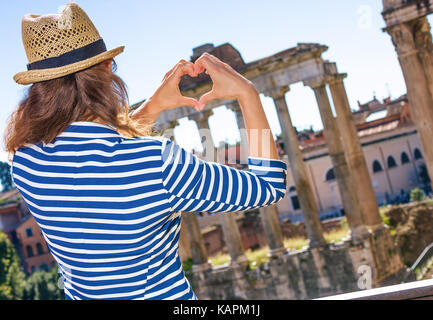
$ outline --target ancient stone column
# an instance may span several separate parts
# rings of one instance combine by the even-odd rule
[[[265,233],[269,246],[269,255],[272,257],[278,257],[287,251],[283,243],[283,238],[279,220],[278,212],[275,206],[264,208],[260,208],[260,215],[263,225]],[[248,135],[243,117],[242,112],[239,105],[237,101],[236,101],[229,105],[228,104],[228,108],[235,112],[238,124],[241,134],[241,147],[243,151],[245,159],[249,158],[248,157],[248,152],[249,148],[248,141]]]
[[[163,125],[159,125],[160,127],[159,129],[164,137],[171,140],[176,143],[174,132],[175,127],[179,125],[178,121],[176,120],[174,121],[172,121]]]
[[[428,87],[430,92],[433,98],[433,44],[430,25],[426,16],[416,19],[412,24],[412,31],[414,39],[416,50],[418,51],[418,55],[422,64]]]
[[[241,237],[236,220],[236,217],[234,213],[223,213],[219,215],[222,229],[227,248],[230,255],[232,264],[238,264],[244,267],[246,267],[249,263],[243,249]],[[190,116],[189,119],[196,121],[196,122],[201,134],[205,134],[203,148],[209,150],[214,144],[212,137],[210,133],[208,122],[208,117],[213,113],[208,111],[200,115]]]
[[[421,18],[415,21],[400,24],[384,29],[390,34],[398,56],[407,88],[407,93],[412,116],[417,128],[421,146],[426,165],[431,179],[433,182],[433,147],[431,143],[431,138],[433,131],[433,82],[432,41],[429,30],[430,28],[426,18]]]
[[[211,266],[208,262],[208,257],[204,242],[196,215],[192,213],[181,213],[181,229],[179,239],[180,252],[181,258],[185,260],[192,257],[193,263],[193,271],[203,271],[211,268]],[[178,125],[178,121],[173,121],[167,125],[164,131],[164,136],[176,143],[176,140],[174,134],[174,128]]]
[[[384,226],[379,215],[377,200],[372,186],[371,179],[360,142],[357,130],[349,104],[343,81],[346,74],[333,76],[329,80],[329,85],[333,101],[336,114],[337,122],[341,136],[346,156],[346,160],[349,167],[350,174],[352,178],[352,182],[356,187],[359,192],[356,193],[358,200],[362,205],[362,220],[373,232]]]
[[[249,262],[244,252],[241,237],[237,223],[235,213],[221,213],[220,216],[221,225],[223,230],[224,239],[231,259],[231,264],[239,265],[245,268],[248,266]]]
[[[272,258],[276,258],[281,256],[288,251],[284,246],[283,237],[280,222],[278,211],[277,207],[274,205],[266,207],[260,208],[260,215],[263,226],[265,233],[266,238],[269,246],[269,256]]]
[[[308,177],[307,171],[300,148],[296,132],[292,124],[287,104],[285,98],[285,93],[290,89],[287,87],[266,91],[265,95],[273,98],[277,111],[283,137],[285,151],[288,156],[290,166],[295,183],[298,196],[303,214],[305,225],[310,242],[310,248],[325,246],[326,242],[323,235],[323,229],[319,217],[316,201]]]
[[[327,144],[328,151],[333,164],[333,168],[338,184],[338,188],[341,196],[349,227],[350,227],[350,235],[353,240],[357,240],[362,239],[369,234],[368,229],[364,224],[362,220],[362,203],[358,202],[357,194],[363,190],[358,190],[357,185],[353,182],[345,156],[344,149],[341,139],[341,134],[333,114],[326,88],[325,82],[320,81],[305,83],[313,89],[315,94],[324,128],[324,134]]]
[[[203,156],[204,160],[208,161],[217,162],[217,155],[215,145],[211,133],[208,120],[213,113],[212,109],[198,113],[194,114],[188,117],[191,120],[195,121],[199,129],[200,137],[203,148]]]
[[[207,255],[206,251],[200,253],[201,248],[196,248],[194,252],[199,252],[194,256],[192,253],[192,247],[195,246],[194,242],[202,241],[200,233],[200,238],[191,240],[189,236],[189,229],[195,227],[189,227],[188,225],[190,221],[198,218],[195,216],[189,217],[192,214],[188,213],[182,213],[181,218],[181,227],[179,239],[179,252],[180,258],[184,261],[190,258],[197,262],[201,266],[198,268],[203,268],[205,269],[210,266],[205,265],[201,262],[203,254],[206,258],[207,263]],[[169,139],[176,143],[176,139],[174,135],[174,128],[178,125],[178,121],[173,121],[167,125],[164,131],[164,136]],[[189,215],[186,218],[185,215]]]
[[[192,255],[191,251],[190,242],[188,235],[187,228],[183,227],[181,227],[179,239],[179,255],[182,261],[188,260],[190,257],[192,260]],[[184,216],[186,214],[191,214],[189,213],[182,213],[181,217],[182,223],[184,226],[186,224]]]
[[[226,105],[226,107],[234,112],[237,122],[240,133],[241,139],[240,146],[241,150],[241,154],[243,157],[245,161],[246,164],[247,162],[249,149],[248,142],[248,136],[243,116],[240,106],[237,101],[233,101],[232,103]]]
[[[208,258],[207,253],[197,218],[196,214],[190,213],[182,213],[182,227],[187,235],[187,241],[188,241],[192,259],[193,261],[193,271],[201,271],[206,270],[211,268],[211,266],[208,262]]]

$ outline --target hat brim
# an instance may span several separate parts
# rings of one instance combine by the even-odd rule
[[[58,78],[74,73],[84,70],[104,61],[113,58],[123,52],[125,47],[121,46],[114,49],[107,51],[88,59],[64,66],[56,68],[33,70],[22,72],[16,74],[13,79],[19,84],[26,85],[30,84],[54,79]]]

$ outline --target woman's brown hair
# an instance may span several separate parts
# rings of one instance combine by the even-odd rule
[[[32,84],[26,95],[17,108],[12,114],[7,125],[5,135],[5,142],[7,151],[12,154],[18,149],[28,144],[44,143],[49,144],[73,122],[80,121],[93,121],[114,126],[118,132],[126,136],[144,136],[150,134],[150,124],[141,124],[129,118],[128,114],[129,108],[128,97],[125,83],[115,73],[116,66],[114,60],[112,70],[107,66],[107,61],[85,70],[61,78]]]

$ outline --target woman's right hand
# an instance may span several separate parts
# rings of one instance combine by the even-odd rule
[[[149,99],[154,106],[158,108],[160,112],[182,106],[187,106],[195,108],[199,107],[199,102],[193,98],[182,96],[179,86],[182,76],[187,75],[194,77],[196,76],[193,63],[181,59],[164,77],[161,84],[154,94]]]
[[[208,102],[216,99],[237,100],[241,100],[245,97],[253,95],[258,95],[258,93],[251,81],[250,81],[244,77],[227,64],[223,62],[214,56],[207,53],[204,53],[194,64],[194,69],[196,74],[200,74],[206,70],[206,74],[208,74],[212,80],[213,84],[212,90],[201,97],[199,101],[201,110]]]
[[[183,96],[180,91],[179,84],[182,77],[187,74],[193,77],[197,76],[193,63],[181,59],[164,77],[161,84],[154,94],[136,110],[130,114],[130,118],[134,120],[143,120],[150,123],[155,121],[159,116],[162,111],[176,108],[182,106],[188,106],[194,108],[198,111],[200,111],[200,103],[195,99]]]

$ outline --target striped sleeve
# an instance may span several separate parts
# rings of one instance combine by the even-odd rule
[[[249,171],[239,170],[217,163],[204,161],[169,140],[165,140],[162,144],[162,162],[163,184],[168,193],[169,201],[174,212],[202,212],[213,213],[243,211],[274,204],[283,198],[286,192],[286,182],[287,166],[285,162],[280,160],[257,158],[249,157]]]

